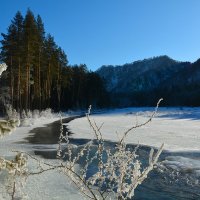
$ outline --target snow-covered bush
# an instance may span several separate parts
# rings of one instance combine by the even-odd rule
[[[8,116],[8,120],[0,120],[0,137],[5,136],[5,135],[10,133],[20,124],[19,115],[16,111],[16,110],[12,108],[12,106],[8,104],[7,106],[6,104],[6,111]],[[7,65],[5,63],[1,63],[0,66],[0,77],[2,73],[7,69]]]
[[[0,137],[2,137],[6,135],[12,133],[10,132],[14,131],[17,126],[19,126],[20,122],[19,120],[14,120],[10,119],[12,120],[0,120]]]
[[[48,109],[41,111],[40,116],[41,117],[48,118],[50,118],[48,119],[53,118],[52,110],[50,108],[46,108]]]
[[[21,188],[17,185],[22,185],[21,178],[22,176],[26,176],[27,172],[27,156],[24,156],[24,154],[20,152],[18,152],[13,160],[9,160],[2,157],[0,157],[0,172],[6,172],[10,175],[7,176],[9,182],[11,179],[7,188],[7,193],[11,199],[15,199],[15,198],[17,187]],[[20,124],[19,115],[16,111],[16,110],[11,107],[13,106],[7,105],[6,108],[7,113],[8,117],[8,120],[0,120],[0,137],[5,136],[3,135],[9,134]],[[4,64],[0,64],[0,77],[2,73],[2,72],[6,70],[7,68],[6,64],[2,63]],[[19,178],[20,180],[17,179]]]
[[[34,120],[35,119],[39,118],[40,114],[39,110],[33,110],[32,116]]]
[[[25,112],[25,110],[22,111],[21,116],[21,126],[25,126],[25,127],[33,125],[35,122],[36,121],[42,119],[49,119],[53,118],[54,115],[53,114],[51,109],[49,108],[47,109],[41,111],[41,112],[38,110],[36,110]]]
[[[14,109],[10,104],[6,104],[8,105],[5,105],[6,109],[6,112],[9,120],[19,120],[20,119],[20,115],[19,114],[16,110],[17,109]]]
[[[31,114],[33,119],[43,118],[50,119],[54,117],[54,115],[52,111],[52,109],[48,108],[46,109],[41,111],[37,110],[33,110]]]
[[[163,149],[163,143],[155,154],[153,148],[151,150],[149,156],[149,162],[147,166],[143,167],[137,152],[139,146],[132,150],[128,148],[125,142],[125,139],[130,132],[132,130],[145,125],[151,121],[157,111],[161,99],[158,103],[156,108],[149,119],[144,123],[133,126],[125,132],[117,144],[114,149],[105,146],[101,131],[102,126],[97,126],[96,122],[90,119],[90,113],[91,107],[90,107],[86,116],[93,132],[95,136],[95,140],[91,141],[84,145],[74,154],[74,149],[69,141],[68,134],[63,135],[63,130],[61,125],[59,145],[57,153],[57,156],[61,158],[65,158],[66,162],[61,163],[63,173],[69,177],[84,197],[91,199],[130,199],[134,196],[134,192],[137,186],[141,184],[147,177],[149,172],[154,168]],[[63,152],[61,142],[65,142],[67,146],[64,154]],[[81,169],[77,170],[76,166],[80,163],[81,161]],[[89,175],[91,166],[94,171],[92,175]]]
[[[29,119],[27,114],[26,114],[25,110],[22,110],[20,121],[21,121],[21,126],[23,127],[27,127],[31,125],[30,119]]]
[[[7,65],[4,63],[0,63],[0,77],[2,73],[7,69]]]
[[[22,191],[21,189],[22,189],[26,179],[28,171],[27,168],[27,161],[28,157],[22,153],[21,152],[17,152],[17,153],[13,160],[9,160],[2,157],[0,157],[0,168],[1,176],[4,174],[6,176],[6,180],[4,180],[4,185],[5,189],[2,191],[1,189],[1,198],[6,199],[13,199],[11,200],[18,199],[24,199],[25,195]]]
[[[32,112],[29,110],[27,113],[27,116],[30,120],[32,117]]]
[[[10,161],[0,157],[0,171],[2,170],[6,170],[9,174],[18,175],[25,174],[27,171],[27,167],[26,169],[27,163],[27,156],[24,156],[24,154],[19,152],[19,154],[18,152],[14,159]]]
[[[10,97],[9,92],[9,87],[4,86],[3,88],[1,85],[0,90],[0,103],[3,105],[9,102]],[[4,63],[0,63],[0,77],[1,79],[1,74],[7,69],[7,65]]]

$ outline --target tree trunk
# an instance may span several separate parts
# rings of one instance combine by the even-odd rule
[[[25,109],[27,113],[28,109],[30,109],[30,101],[29,103],[30,97],[30,57],[29,46],[29,42],[28,45],[28,53],[27,57],[26,72],[26,83],[25,96],[26,94],[25,99]]]
[[[17,111],[21,113],[21,70],[20,57],[18,57],[18,74],[17,89]]]
[[[41,76],[40,71],[41,65],[40,67],[41,63],[41,48],[39,51],[39,56],[38,71],[38,89],[39,99],[39,103],[38,101],[39,105],[37,106],[39,106],[39,110],[41,110]]]
[[[14,81],[13,70],[13,59],[11,55],[10,62],[10,89],[11,103],[12,108],[13,106],[13,97],[14,95],[13,96],[14,92],[14,87],[13,89],[14,85]]]

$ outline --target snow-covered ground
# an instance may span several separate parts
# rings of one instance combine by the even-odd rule
[[[145,126],[132,131],[127,137],[126,142],[136,144],[138,142],[143,145],[158,147],[163,143],[165,143],[165,150],[172,151],[200,151],[200,108],[183,108],[159,108],[157,115],[152,122]],[[35,200],[40,199],[44,200],[51,199],[57,199],[61,200],[68,199],[84,199],[78,193],[74,186],[70,185],[68,179],[60,173],[56,171],[50,171],[39,175],[29,177],[25,186],[25,190],[28,195],[28,199]],[[94,119],[98,125],[104,124],[101,131],[105,140],[118,141],[124,132],[126,130],[137,123],[145,122],[149,117],[154,108],[126,108],[107,111],[102,114],[96,114],[91,116],[91,119]],[[16,155],[11,150],[25,151],[31,154],[34,154],[35,146],[38,145],[29,144],[24,138],[30,135],[29,131],[36,127],[41,127],[54,121],[59,120],[59,117],[36,119],[35,123],[29,127],[19,127],[10,135],[6,135],[4,138],[0,139],[0,157],[3,156],[8,158]],[[174,154],[165,158],[163,165],[169,168],[181,171],[185,171],[189,170],[194,172],[195,176],[195,180],[198,184],[200,165],[199,159],[182,156],[173,156]],[[85,138],[89,139],[94,137],[86,117],[73,120],[68,125],[68,127],[73,134],[69,137],[78,138]],[[0,199],[10,199],[4,196],[5,192],[2,188],[2,184],[5,184],[3,179],[0,178]],[[29,160],[29,168],[33,168],[37,165],[31,160]],[[47,145],[48,149],[52,148],[55,149],[55,144],[53,145]],[[46,160],[44,161],[53,163],[59,161],[55,160]]]
[[[164,149],[170,151],[200,151],[200,108],[189,108],[185,107],[183,108],[159,108],[158,112],[156,116],[152,121],[152,122],[140,128],[138,128],[130,132],[126,139],[126,143],[138,143],[142,145],[146,145],[155,147],[159,148],[163,142],[165,144]],[[91,119],[94,119],[99,126],[104,123],[101,129],[102,135],[103,133],[103,138],[107,140],[118,141],[122,136],[125,131],[137,123],[139,124],[145,122],[149,117],[154,108],[128,108],[124,109],[120,109],[112,110],[106,113],[91,116]],[[71,137],[76,138],[80,138],[89,139],[94,136],[92,132],[86,117],[82,118],[79,118],[70,122],[68,127],[72,133],[76,133]]]
[[[57,171],[51,171],[35,176],[29,176],[25,185],[24,193],[28,195],[27,199],[32,200],[48,200],[50,199],[55,200],[59,200],[70,199],[68,200],[80,199],[81,197],[77,192],[73,186],[71,186],[69,181],[66,176],[63,175]],[[11,158],[17,154],[12,151],[22,151],[27,152],[32,155],[34,155],[34,145],[28,143],[25,139],[28,136],[30,136],[29,131],[36,127],[42,127],[46,125],[55,121],[59,120],[59,116],[55,116],[51,118],[43,118],[35,119],[33,125],[26,127],[21,127],[17,128],[14,132],[0,139],[0,157]],[[5,185],[7,182],[6,178],[4,181],[4,174],[0,173],[0,200],[6,199],[4,200],[9,200],[10,198],[5,190]],[[28,161],[28,169],[37,169],[38,166],[37,163],[30,159]],[[59,161],[56,160],[45,160],[45,162],[55,163]],[[43,159],[39,158],[41,160]]]
[[[31,148],[29,148],[33,146],[29,144],[28,145],[27,140],[24,139],[29,136],[29,131],[37,127],[42,127],[57,120],[59,120],[59,117],[57,116],[53,116],[55,117],[47,118],[39,118],[34,120],[34,124],[24,127],[25,126],[19,127],[16,130],[10,134],[5,136],[0,139],[0,156],[11,156],[16,154],[11,150],[27,151],[31,151]]]
[[[181,191],[181,187],[185,192],[191,184],[191,194],[187,197],[186,192],[183,198],[184,200],[193,195],[199,195],[192,186],[196,186],[198,191],[200,186],[200,161],[199,157],[200,153],[200,108],[189,108],[185,107],[183,108],[159,108],[156,117],[148,124],[142,127],[135,129],[129,133],[126,139],[127,143],[146,145],[158,148],[164,143],[164,149],[168,155],[163,157],[160,167],[162,172],[162,168],[167,171],[167,181],[171,173],[175,176],[172,178],[176,181],[178,180],[184,185],[177,188]],[[119,141],[125,131],[137,123],[138,124],[142,123],[148,120],[155,108],[127,108],[125,109],[120,109],[112,110],[103,114],[94,115],[90,116],[91,120],[95,120],[99,127],[103,123],[101,130],[104,140]],[[74,134],[70,137],[77,138],[82,138],[86,139],[94,138],[94,134],[93,134],[86,117],[73,120],[68,125],[69,130]],[[173,186],[170,190],[171,193],[174,193],[176,189],[172,190]],[[182,198],[177,195],[176,199]]]

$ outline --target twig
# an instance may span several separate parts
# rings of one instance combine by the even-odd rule
[[[120,141],[121,144],[123,140],[124,142],[124,140],[128,133],[132,130],[146,125],[150,122],[151,122],[153,118],[154,118],[156,114],[160,103],[163,99],[161,99],[163,98],[159,99],[159,101],[158,101],[154,111],[150,117],[146,122],[139,124],[135,124],[137,125],[133,126],[130,128],[125,132],[124,132],[123,136]]]
[[[16,182],[14,182],[13,187],[11,199],[14,200],[14,196],[16,191]]]

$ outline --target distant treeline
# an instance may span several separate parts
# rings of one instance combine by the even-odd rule
[[[97,73],[88,71],[86,65],[82,64],[81,65],[69,66],[66,53],[55,43],[53,36],[45,33],[44,25],[40,16],[35,17],[29,8],[24,18],[18,10],[9,27],[6,34],[2,33],[3,40],[1,42],[0,60],[6,63],[8,67],[7,71],[3,75],[0,84],[0,97],[1,102],[9,103],[20,112],[23,109],[27,110],[51,108],[56,110],[74,108],[85,108],[91,104],[94,106],[100,107],[105,106],[108,102],[108,97],[102,80]]]

